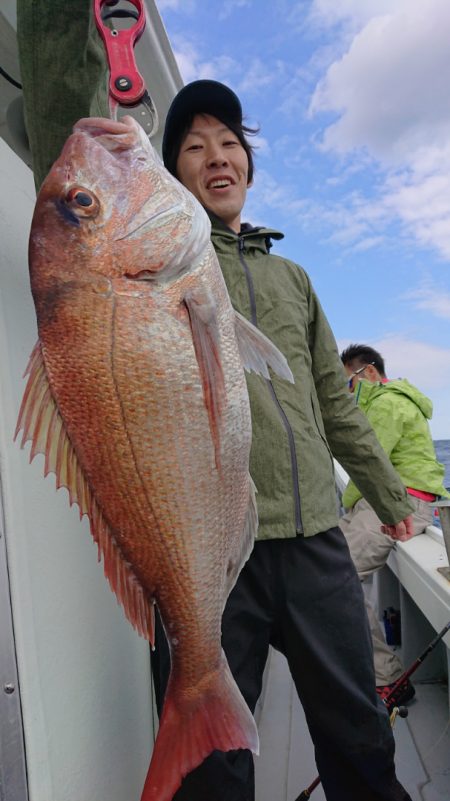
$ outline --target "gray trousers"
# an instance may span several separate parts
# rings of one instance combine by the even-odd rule
[[[365,499],[360,499],[353,508],[340,519],[339,526],[344,534],[360,579],[364,581],[376,571],[385,565],[390,552],[395,546],[394,540],[380,531],[381,521]],[[399,658],[387,644],[375,611],[369,601],[365,598],[366,609],[368,616],[373,645],[376,682],[377,686],[383,686],[392,683],[405,671]],[[408,496],[415,509],[413,515],[414,535],[423,533],[426,527],[432,523],[432,505],[413,496]]]

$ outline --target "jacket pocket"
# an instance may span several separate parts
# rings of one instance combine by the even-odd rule
[[[334,465],[333,456],[326,437],[319,405],[317,400],[312,393],[310,397],[312,411],[317,431],[320,438],[324,444],[327,450],[334,469]]]

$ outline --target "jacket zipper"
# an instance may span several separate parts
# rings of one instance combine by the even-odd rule
[[[296,532],[297,536],[303,536],[303,529],[299,488],[298,462],[294,437],[291,425],[283,408],[277,396],[271,380],[266,378],[266,380],[270,393],[277,408],[288,437],[291,463],[291,471],[293,486],[295,521]],[[258,329],[255,294],[252,277],[244,256],[245,243],[243,237],[238,236],[238,248],[239,258],[246,278],[250,302],[251,322]]]

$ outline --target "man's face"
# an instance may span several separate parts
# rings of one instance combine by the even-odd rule
[[[183,185],[190,190],[202,205],[216,215],[229,227],[238,233],[240,229],[241,213],[246,197],[248,181],[248,159],[245,151],[236,135],[214,116],[200,114],[195,116],[191,127],[181,146],[177,162],[177,176]]]
[[[350,392],[354,392],[357,382],[362,380],[366,380],[372,383],[376,383],[381,380],[381,376],[372,364],[349,363],[344,365],[348,378],[348,387]]]

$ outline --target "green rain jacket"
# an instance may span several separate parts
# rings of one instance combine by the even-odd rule
[[[286,355],[295,377],[295,386],[275,377],[271,382],[252,374],[248,379],[253,421],[253,443],[250,468],[258,490],[259,538],[308,536],[335,526],[338,520],[332,454],[341,462],[384,522],[394,524],[412,511],[404,487],[378,443],[366,418],[355,406],[348,392],[335,342],[307,275],[294,263],[269,254],[270,238],[279,239],[283,235],[267,229],[248,229],[239,236],[214,221],[212,236],[233,304],[241,313],[260,327]],[[104,50],[92,20],[92,5],[83,0],[73,0],[70,4],[71,25],[67,27],[67,0],[18,0],[18,37],[27,126],[37,187],[58,155],[75,121],[83,116],[109,115],[106,100],[107,74]]]
[[[432,416],[432,402],[405,379],[398,379],[383,383],[373,383],[363,380],[358,383],[355,398],[359,407],[364,411],[374,430],[381,445],[389,457],[405,486],[440,496],[450,497],[443,485],[445,467],[437,461],[428,423]],[[347,485],[342,498],[344,508],[352,508],[361,497],[361,493],[352,481]]]
[[[259,538],[291,537],[302,533],[309,536],[337,525],[337,507],[333,461],[333,454],[354,480],[385,523],[398,522],[411,512],[405,489],[382,450],[365,415],[360,412],[348,391],[346,378],[332,333],[307,274],[295,263],[269,253],[271,239],[282,239],[282,233],[269,229],[244,226],[239,236],[212,216],[212,238],[234,308],[255,324],[274,342],[287,358],[295,379],[295,385],[273,376],[271,381],[250,373],[247,380],[252,412],[253,437],[250,470],[258,491]]]

